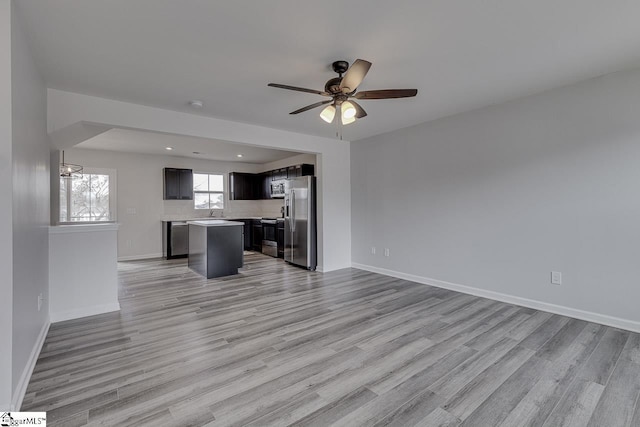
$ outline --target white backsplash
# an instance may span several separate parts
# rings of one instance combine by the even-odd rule
[[[284,204],[283,199],[275,199],[271,200],[252,200],[226,201],[225,209],[221,210],[215,210],[215,217],[231,217],[240,218],[245,217],[249,218],[254,217],[282,217],[281,208]],[[163,200],[162,220],[177,220],[207,217],[209,216],[209,210],[197,210],[193,208],[193,201],[173,200]]]

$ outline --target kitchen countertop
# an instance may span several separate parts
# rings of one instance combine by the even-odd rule
[[[175,216],[169,217],[167,216],[160,221],[164,222],[168,222],[191,221],[214,220],[230,220],[255,219],[259,220],[263,217],[249,216],[235,216],[225,217],[227,216],[221,217],[195,217],[188,218]]]
[[[78,233],[85,233],[105,231],[117,231],[119,228],[119,223],[111,222],[107,223],[106,222],[102,223],[88,223],[68,224],[49,226],[49,234]]]
[[[241,222],[231,221],[220,219],[209,219],[205,220],[196,220],[188,221],[188,224],[202,226],[206,227],[215,226],[244,226],[244,223]]]
[[[235,216],[231,217],[212,217],[190,218],[180,218],[162,219],[161,222],[186,222],[197,221],[220,220],[233,221],[240,220],[253,219],[257,220],[266,219],[276,219],[279,221],[284,221],[284,217],[265,217],[243,216]]]

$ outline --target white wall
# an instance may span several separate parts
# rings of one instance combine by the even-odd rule
[[[640,71],[636,70],[602,77],[504,104],[485,108],[352,143],[352,257],[354,264],[427,282],[434,279],[475,288],[468,291],[533,305],[640,331],[639,249],[640,245]],[[564,274],[561,287],[549,284],[551,270]],[[390,258],[382,256],[384,247],[390,248]],[[371,254],[372,245],[378,248],[376,256]]]
[[[316,173],[318,180],[318,268],[326,271],[349,267],[351,263],[350,178],[350,157],[349,142],[300,134],[291,132],[155,108],[134,104],[49,89],[48,94],[48,131],[54,136],[65,133],[65,129],[83,122],[115,127],[130,128],[217,139],[252,145],[317,154]]]
[[[68,161],[79,164],[86,168],[107,168],[116,170],[117,179],[117,221],[120,225],[118,236],[118,259],[136,259],[148,257],[158,257],[162,255],[161,220],[175,220],[208,216],[209,210],[194,210],[193,201],[183,200],[163,200],[163,167],[191,168],[196,172],[218,173],[224,175],[226,193],[224,215],[228,217],[279,216],[283,200],[245,201],[228,201],[228,173],[233,171],[257,173],[261,165],[237,162],[224,162],[165,155],[140,154],[78,148],[65,150],[65,156]]]
[[[93,224],[91,225],[76,225],[49,227],[50,237],[49,243],[50,257],[49,273],[51,297],[49,306],[52,323],[119,310],[117,266],[117,224]]]
[[[4,202],[0,203],[0,235],[3,243],[0,248],[0,294],[2,298],[3,308],[0,312],[0,340],[3,344],[3,348],[0,352],[0,383],[0,409],[10,408],[12,392],[12,304],[13,296],[12,223],[12,186],[3,184],[0,188],[0,199]],[[11,2],[7,0],[0,0],[0,182],[9,183],[12,178],[12,154],[11,75]]]
[[[52,149],[50,152],[50,174],[50,225],[56,225],[59,223],[60,211],[60,184],[59,165],[61,156],[61,152],[56,149]]]
[[[12,381],[14,406],[19,406],[49,324],[48,307],[48,254],[49,194],[49,142],[46,129],[46,87],[31,56],[26,39],[14,9],[12,13],[11,39],[12,91],[12,202],[13,216],[12,220],[13,282]],[[40,294],[44,299],[42,310],[38,311],[38,298]]]

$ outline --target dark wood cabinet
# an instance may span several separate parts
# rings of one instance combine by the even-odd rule
[[[287,178],[292,178],[304,176],[314,176],[314,165],[310,164],[302,164],[300,165],[291,166],[287,168]]]
[[[255,174],[236,172],[229,173],[229,200],[254,200],[258,199],[256,191],[256,183]]]
[[[271,174],[267,172],[268,173],[263,173],[258,175],[258,179],[261,191],[261,199],[271,199]]]
[[[315,174],[315,170],[314,165],[310,164],[302,164],[299,169],[300,169],[299,175],[297,176],[314,176]]]
[[[277,242],[278,258],[284,258],[284,221],[279,220],[277,223]]]
[[[267,172],[271,174],[271,179],[275,181],[276,180],[288,179],[287,178],[287,172],[288,168],[281,168],[279,169],[273,170],[269,172]]]
[[[299,168],[295,166],[291,166],[287,168],[287,178],[291,178],[300,176],[302,176],[297,174],[297,170],[299,170]]]
[[[193,200],[193,173],[191,169],[164,168],[164,178],[163,182],[164,196],[165,200]]]
[[[263,236],[262,225],[261,220],[252,220],[251,233],[252,249],[257,252],[262,252],[262,244]]]
[[[278,169],[258,174],[239,172],[231,172],[229,175],[229,200],[263,200],[271,198],[271,182],[275,180],[280,180],[302,176],[314,176],[314,165],[310,164],[302,164]]]
[[[252,250],[252,220],[250,219],[244,219],[240,220],[244,223],[244,250]]]

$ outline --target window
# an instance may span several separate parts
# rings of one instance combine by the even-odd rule
[[[109,222],[115,220],[115,170],[89,170],[85,169],[85,174],[71,178],[60,178],[60,223],[88,222]]]
[[[223,175],[217,174],[195,173],[193,174],[194,196],[194,205],[195,209],[224,209],[224,192]]]

